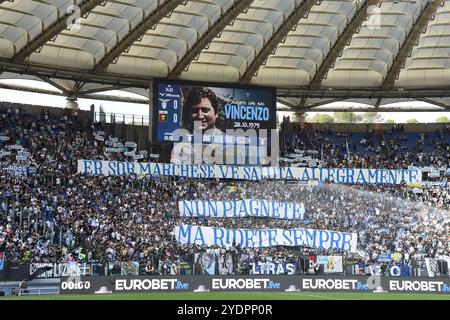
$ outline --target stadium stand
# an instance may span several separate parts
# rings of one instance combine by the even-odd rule
[[[376,264],[380,255],[389,254],[396,257],[391,262],[397,265],[408,265],[413,260],[434,259],[449,255],[449,212],[450,196],[447,184],[448,172],[439,176],[429,187],[415,188],[406,185],[390,186],[346,186],[327,183],[313,186],[285,181],[240,182],[225,180],[189,180],[177,178],[97,177],[77,174],[76,159],[126,160],[124,154],[109,153],[105,142],[126,143],[106,134],[104,141],[97,140],[98,133],[105,130],[102,124],[65,115],[46,114],[34,116],[21,113],[19,108],[0,108],[0,136],[7,137],[0,142],[0,147],[4,152],[0,160],[0,252],[5,252],[8,264],[77,262],[104,265],[106,273],[117,272],[124,263],[139,262],[139,274],[172,274],[181,272],[181,266],[186,265],[191,272],[199,274],[207,272],[205,266],[198,262],[198,252],[218,257],[215,272],[223,274],[248,274],[252,272],[251,263],[268,261],[300,264],[300,258],[310,260],[319,255],[341,255],[347,264]],[[283,228],[308,227],[319,230],[357,232],[359,236],[358,254],[300,247],[277,247],[265,249],[253,249],[241,248],[237,245],[226,248],[179,245],[174,239],[173,228],[186,220],[178,214],[178,200],[224,200],[263,199],[306,203],[306,218],[300,222],[261,218],[243,218],[219,220],[210,218],[192,218],[197,225],[236,228]],[[381,166],[397,169],[397,162],[405,166],[428,166],[448,164],[449,129],[431,134],[405,132],[400,128],[382,133],[339,133],[316,131],[305,139],[306,132],[283,132],[287,136],[285,156],[298,148],[324,150],[320,160],[320,151],[313,154],[323,166],[345,167],[349,163],[362,167]],[[21,146],[21,155],[27,155],[27,171],[19,171],[10,168],[22,166],[23,161],[17,159],[16,146]],[[289,165],[300,164],[292,161]]]

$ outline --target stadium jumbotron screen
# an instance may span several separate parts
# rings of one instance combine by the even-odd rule
[[[216,135],[222,134],[229,130],[243,129],[244,130],[253,129],[257,131],[264,129],[276,129],[276,88],[264,87],[235,86],[212,84],[207,84],[188,82],[175,82],[168,80],[160,80],[154,82],[154,94],[156,142],[173,142],[173,132],[181,128],[193,132],[194,121],[201,121],[203,130],[213,130]]]

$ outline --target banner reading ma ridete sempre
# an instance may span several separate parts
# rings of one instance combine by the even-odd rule
[[[222,247],[231,246],[233,243],[238,244],[243,248],[259,248],[279,246],[299,246],[326,249],[338,249],[353,252],[357,252],[357,234],[325,230],[318,230],[298,228],[294,229],[229,229],[217,227],[206,227],[190,225],[181,225],[174,228],[174,232],[177,242],[187,244],[193,244],[203,246],[217,246]]]

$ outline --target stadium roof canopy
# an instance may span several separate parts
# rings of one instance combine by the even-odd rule
[[[350,0],[334,1],[298,0],[32,0],[0,0],[0,79],[20,78],[46,81],[68,96],[87,97],[92,94],[113,89],[129,90],[148,96],[149,81],[155,78],[164,78],[276,86],[279,100],[297,111],[312,111],[324,104],[341,101],[353,101],[365,104],[378,111],[394,111],[383,106],[389,103],[405,101],[423,101],[435,105],[428,110],[442,111],[450,109],[450,0]],[[79,24],[71,24],[80,15]]]

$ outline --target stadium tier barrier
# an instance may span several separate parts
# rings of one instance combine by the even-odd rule
[[[207,252],[198,252],[189,257],[185,257],[185,261],[180,260],[173,262],[169,260],[161,261],[156,269],[135,261],[110,263],[87,263],[83,262],[59,263],[34,263],[17,266],[8,265],[0,271],[0,282],[11,281],[22,281],[28,277],[40,268],[47,267],[47,271],[43,272],[35,278],[39,281],[45,279],[53,279],[68,276],[87,276],[92,277],[113,276],[159,276],[163,275],[178,276],[196,276],[200,275],[215,276],[219,275],[266,276],[277,276],[281,275],[290,276],[306,275],[321,276],[326,275],[359,276],[407,277],[416,278],[420,277],[435,278],[450,278],[449,267],[449,259],[434,259],[426,258],[422,260],[412,259],[409,264],[399,263],[386,255],[380,256],[378,262],[369,264],[356,262],[341,256],[300,256],[296,259],[280,262],[242,260],[249,257],[243,255],[228,253],[219,255]]]

